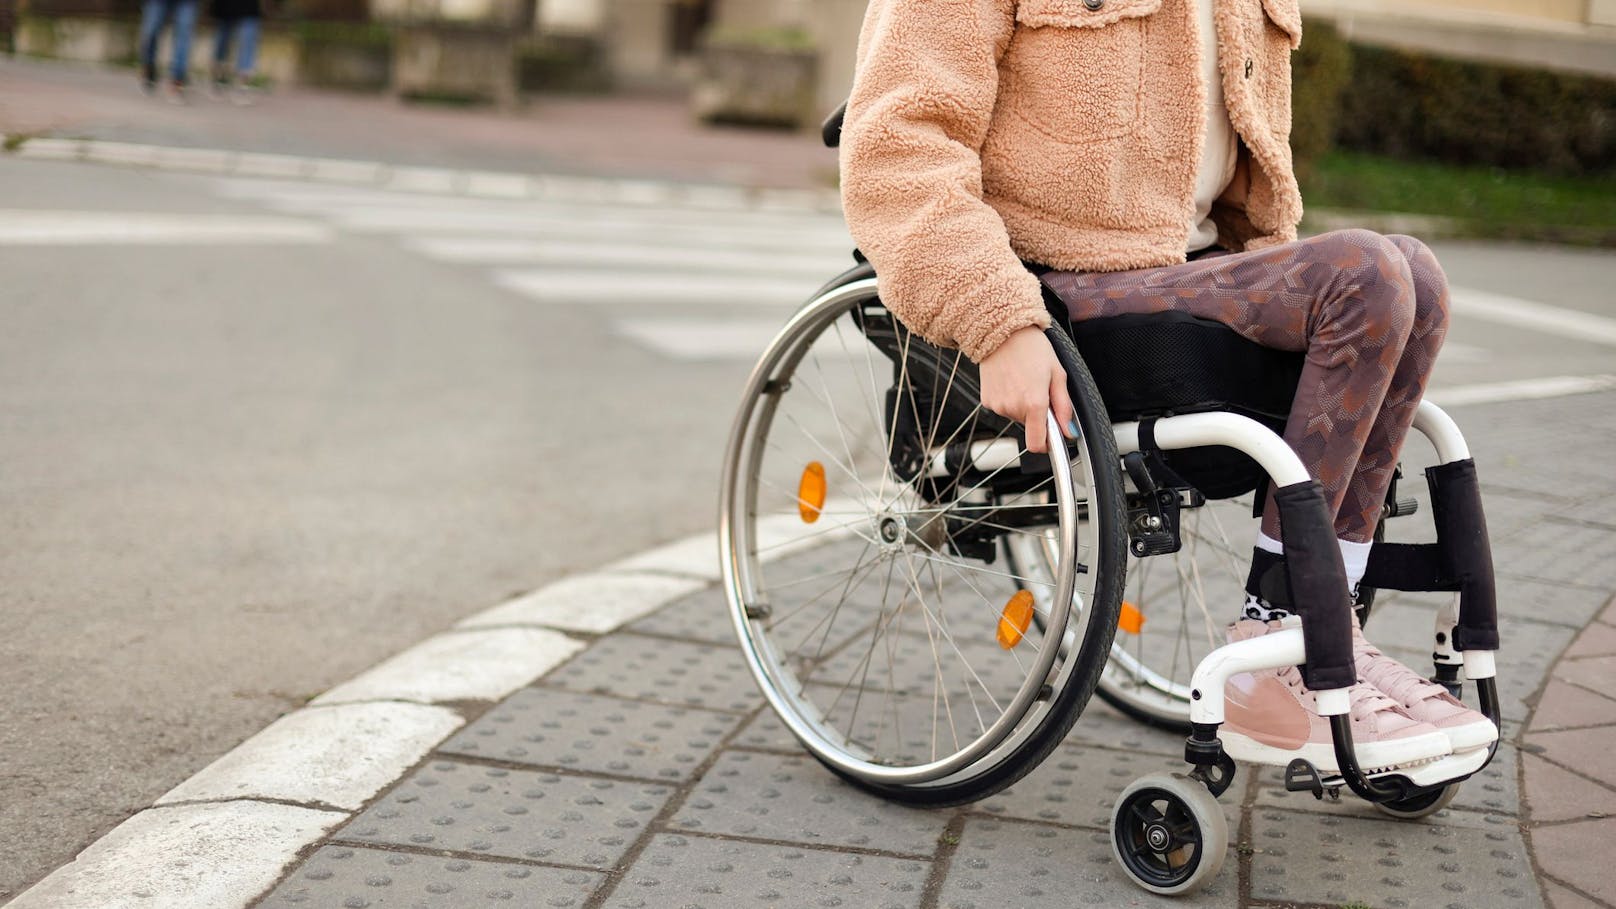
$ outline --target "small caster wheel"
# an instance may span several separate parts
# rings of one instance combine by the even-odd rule
[[[1455,798],[1460,788],[1461,783],[1455,782],[1438,789],[1401,800],[1383,803],[1375,803],[1374,807],[1382,813],[1394,818],[1408,820],[1423,818],[1448,806]]]
[[[1191,893],[1213,880],[1221,869],[1229,843],[1228,823],[1214,796],[1199,782],[1178,774],[1154,774],[1135,781],[1124,790],[1112,812],[1111,837],[1113,855],[1138,885],[1153,893],[1172,896]]]

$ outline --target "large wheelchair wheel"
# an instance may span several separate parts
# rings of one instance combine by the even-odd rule
[[[1123,493],[1111,427],[1085,370],[1071,370],[1081,438],[1067,441],[1055,433],[1047,456],[1027,453],[1014,426],[980,408],[974,367],[956,353],[931,347],[905,331],[878,302],[875,279],[865,268],[833,283],[794,316],[768,348],[750,378],[729,442],[721,485],[721,555],[729,602],[746,661],[771,707],[794,736],[827,768],[862,788],[905,802],[939,806],[978,800],[1015,782],[1054,749],[1087,703],[1106,661],[1116,626],[1126,560]],[[1008,538],[1048,547],[1050,570],[1021,575],[999,557]]]

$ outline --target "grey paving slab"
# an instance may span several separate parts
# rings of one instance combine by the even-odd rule
[[[674,601],[627,627],[629,631],[692,639],[717,644],[729,644],[735,640],[735,633],[722,587],[713,586]]]
[[[1188,772],[1182,757],[1095,748],[1065,743],[1019,783],[975,806],[975,810],[1001,817],[1106,829],[1112,808],[1123,789],[1138,778],[1153,773]],[[1234,830],[1237,823],[1244,778],[1237,778],[1237,786],[1220,799]]]
[[[515,763],[676,781],[688,778],[740,721],[739,716],[690,708],[672,707],[543,687],[520,690],[438,748],[440,752],[509,761]]]
[[[261,901],[260,906],[341,907],[345,909],[404,907],[411,909],[442,909],[513,904],[562,908],[580,906],[607,880],[602,873],[501,862],[489,862],[340,846],[324,846],[316,851]]]
[[[1172,907],[1235,907],[1238,903],[1238,881],[1235,857],[1232,850],[1219,877],[1188,901],[1156,897],[1137,887],[1113,861],[1107,833],[1020,822],[973,818],[968,820],[943,882],[938,905],[944,909],[1001,909],[1005,907]]]
[[[811,758],[742,752],[725,752],[697,785],[673,818],[672,826],[708,834],[724,834],[825,846],[851,846],[915,856],[931,855],[949,819],[947,812],[916,810],[865,793],[838,779]]]
[[[1549,669],[1576,633],[1575,629],[1552,626],[1520,623],[1501,632],[1501,644],[1497,659],[1498,671],[1497,684],[1504,720],[1523,721],[1530,709],[1525,700],[1538,690]],[[1428,671],[1430,662],[1429,650],[1383,646],[1382,650],[1410,667]],[[1467,684],[1465,697],[1473,700],[1474,694]]]
[[[1542,903],[1518,829],[1511,824],[1427,824],[1360,818],[1331,813],[1263,808],[1252,812],[1251,894],[1255,899],[1331,905],[1358,903],[1383,909],[1477,909],[1539,907]]]
[[[603,905],[609,909],[658,909],[677,906],[683,909],[728,909],[732,907],[848,907],[852,909],[909,909],[920,905],[930,862],[670,834],[656,836],[625,874],[610,898]]]
[[[335,834],[338,840],[458,851],[554,863],[608,868],[614,865],[673,793],[670,787],[635,782],[490,767],[438,759],[422,767]]]
[[[736,646],[721,646],[669,640],[660,638],[620,632],[599,641],[546,678],[546,684],[571,690],[721,710],[746,711],[763,702]]]

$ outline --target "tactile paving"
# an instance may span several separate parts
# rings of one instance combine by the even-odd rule
[[[488,862],[339,846],[323,846],[291,873],[257,906],[341,907],[348,909],[403,907],[414,909],[458,909],[462,907],[515,904],[559,908],[580,907],[606,879],[601,873],[500,862]]]
[[[1107,833],[1027,823],[974,818],[968,821],[945,877],[938,905],[944,909],[996,909],[1037,906],[1082,907],[1185,907],[1189,902],[1153,896],[1133,883],[1113,859]],[[1220,875],[1192,897],[1195,907],[1234,907],[1239,904],[1236,856],[1231,848]]]
[[[1527,626],[1523,623],[1512,628],[1506,625],[1501,629],[1502,638],[1497,657],[1497,686],[1503,720],[1523,721],[1529,711],[1524,700],[1536,693],[1548,671],[1575,634],[1573,629],[1538,624]],[[1430,651],[1407,649],[1382,645],[1383,651],[1423,674],[1430,670]],[[1467,683],[1464,696],[1469,704],[1475,705],[1474,687]]]
[[[531,765],[678,781],[689,777],[740,720],[734,715],[689,708],[670,707],[548,688],[527,688],[513,695],[441,746],[439,751]]]
[[[627,871],[604,906],[608,909],[730,909],[734,907],[846,907],[850,909],[907,909],[921,905],[923,888],[931,867],[929,862],[675,835],[658,835]]]
[[[745,667],[737,646],[716,646],[620,632],[604,638],[546,678],[546,684],[577,691],[722,710],[746,711],[762,702],[749,670]]]
[[[726,751],[696,786],[674,817],[673,826],[695,831],[829,846],[844,845],[911,855],[931,855],[948,820],[947,813],[914,809],[867,794],[838,779],[811,758]]]
[[[468,852],[562,864],[611,867],[635,840],[673,792],[671,788],[635,782],[490,767],[439,759],[422,767],[338,832],[337,839]]]
[[[1513,823],[1466,826],[1368,819],[1331,814],[1259,808],[1252,811],[1251,895],[1258,900],[1324,904],[1360,903],[1387,909],[1519,909],[1543,906],[1518,828]]]
[[[1154,773],[1186,773],[1191,769],[1181,758],[1078,746],[1068,743],[1061,746],[1025,778],[1006,790],[981,802],[976,810],[999,817],[1033,820],[1106,830],[1115,801],[1125,787],[1139,778]],[[1233,830],[1238,825],[1243,776],[1237,776],[1234,787],[1219,799]]]

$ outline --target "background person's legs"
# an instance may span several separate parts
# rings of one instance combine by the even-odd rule
[[[156,56],[160,34],[172,11],[172,3],[168,0],[144,0],[139,37],[139,49],[143,86],[149,91],[154,87],[157,80],[157,63]]]
[[[171,79],[174,87],[182,87],[188,82],[188,74],[190,47],[196,19],[198,6],[197,0],[177,0],[173,7],[173,58],[171,66]]]

